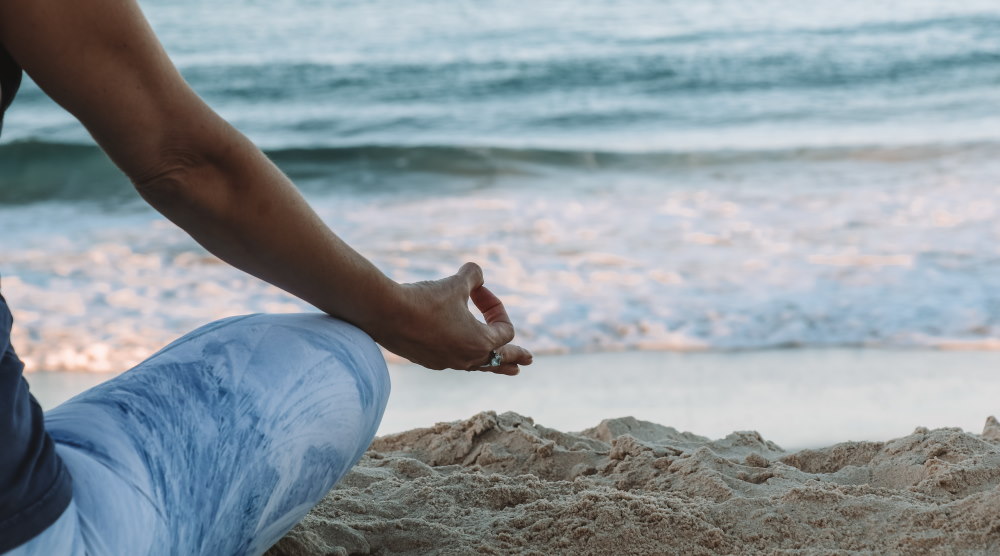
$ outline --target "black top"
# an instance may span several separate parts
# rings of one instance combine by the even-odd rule
[[[22,374],[23,366],[10,342],[10,336],[13,320],[4,298],[0,294],[0,553],[4,553],[30,540],[54,523],[68,506],[72,498],[72,484],[70,475],[55,450],[54,443],[45,429],[43,412],[31,393]],[[0,125],[3,113],[10,104],[21,81],[21,69],[0,45]]]
[[[2,130],[3,114],[12,101],[20,84],[22,76],[22,72],[20,67],[10,56],[4,47],[0,44],[0,130]]]
[[[44,418],[41,408],[29,391],[27,383],[22,375],[23,367],[9,341],[12,319],[4,298],[0,295],[0,554],[12,549],[42,532],[58,519],[73,498],[71,478],[55,450],[54,443],[44,427]]]

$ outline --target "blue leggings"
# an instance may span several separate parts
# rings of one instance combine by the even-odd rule
[[[252,315],[226,319],[205,326],[177,340],[130,371],[81,394],[46,413],[46,427],[73,479],[73,501],[57,522],[29,542],[13,550],[13,555],[135,555],[174,554],[225,556],[263,553],[297,523],[360,458],[376,434],[391,388],[385,363],[374,341],[350,324],[317,314],[294,315]]]

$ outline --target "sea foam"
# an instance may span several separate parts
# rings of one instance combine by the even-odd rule
[[[394,279],[405,282],[447,277],[468,259],[482,264],[488,285],[504,300],[518,328],[518,341],[541,353],[644,349],[667,350],[720,350],[823,346],[914,347],[996,349],[1000,333],[1000,205],[993,194],[997,168],[989,151],[973,150],[916,160],[874,159],[804,160],[690,168],[670,175],[622,173],[616,170],[500,178],[482,186],[435,195],[405,190],[360,193],[348,190],[309,194],[312,202],[329,225]],[[175,337],[207,321],[238,313],[312,310],[309,306],[216,260],[175,227],[138,204],[110,209],[76,203],[40,203],[0,209],[5,293],[16,316],[14,343],[30,369],[120,371]]]

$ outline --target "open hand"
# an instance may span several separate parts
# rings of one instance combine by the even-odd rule
[[[519,373],[519,365],[530,365],[533,357],[528,350],[510,343],[514,336],[514,328],[501,301],[485,286],[481,268],[474,263],[467,263],[454,275],[440,280],[401,285],[392,307],[392,316],[374,331],[373,337],[388,350],[432,370],[449,368],[472,371],[484,371],[513,376]],[[485,324],[476,319],[467,307],[470,298],[484,317]],[[501,355],[502,365],[495,367],[487,366],[493,349]]]

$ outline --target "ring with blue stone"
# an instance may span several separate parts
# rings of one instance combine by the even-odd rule
[[[488,362],[483,366],[490,367],[497,367],[501,366],[502,362],[502,354],[496,350],[491,350],[489,356]]]

